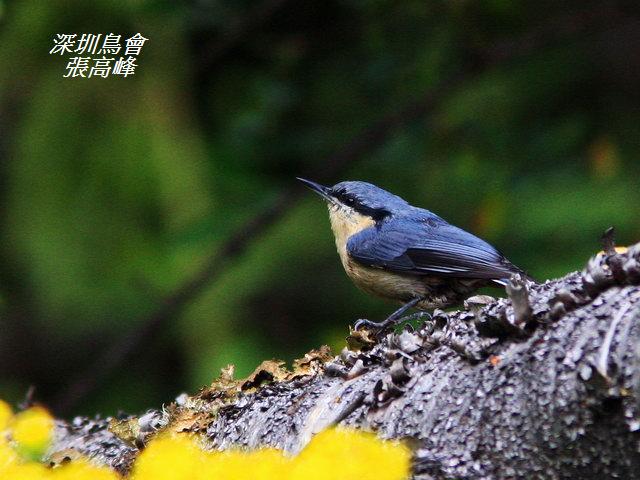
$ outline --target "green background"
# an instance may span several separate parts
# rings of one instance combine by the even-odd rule
[[[330,183],[350,178],[373,182],[488,240],[537,279],[553,278],[579,268],[600,248],[599,236],[613,224],[621,245],[640,239],[640,149],[640,16],[635,2],[413,1],[355,0],[312,1],[25,1],[0,3],[0,397],[18,403],[34,385],[34,396],[62,414],[136,412],[168,402],[182,391],[192,392],[211,381],[227,363],[235,363],[238,375],[246,375],[262,360],[275,357],[290,360],[323,343],[341,349],[350,324],[360,317],[381,319],[395,307],[359,292],[347,279],[337,257],[324,204],[309,192],[301,196],[295,175]],[[273,205],[281,192],[289,192],[288,207],[273,225],[252,238],[246,250],[230,259],[200,293],[132,349],[132,355],[81,399],[68,391],[71,380],[100,366],[105,351],[123,343],[174,290],[194,276],[231,235],[256,214]],[[134,77],[63,79],[69,56],[49,55],[55,33],[110,33],[147,36]],[[417,103],[436,88],[437,92],[428,111],[364,141],[367,150],[335,177],[323,176],[325,161],[367,129]]]

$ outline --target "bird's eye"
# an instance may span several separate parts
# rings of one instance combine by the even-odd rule
[[[356,198],[353,194],[348,193],[343,190],[339,190],[334,194],[340,201],[344,205],[352,207],[358,203],[357,199]]]

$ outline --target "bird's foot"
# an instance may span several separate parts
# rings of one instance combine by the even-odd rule
[[[407,315],[397,320],[398,325],[399,324],[407,322],[419,321],[423,321],[423,320],[427,321],[432,319],[431,313],[424,311],[420,311],[415,313]]]
[[[407,315],[400,318],[394,319],[387,318],[387,319],[381,322],[376,322],[366,319],[360,319],[355,322],[353,329],[356,330],[360,330],[364,328],[371,330],[375,330],[379,332],[383,332],[389,328],[406,322],[410,322],[416,320],[431,319],[431,315],[427,312],[418,312],[413,314]]]
[[[418,297],[409,301],[393,313],[383,321],[379,322],[375,322],[365,319],[360,319],[355,322],[354,329],[357,330],[364,328],[372,329],[377,331],[377,336],[383,333],[390,327],[392,327],[413,316],[410,315],[405,317],[401,316],[409,309],[413,307],[424,299]]]

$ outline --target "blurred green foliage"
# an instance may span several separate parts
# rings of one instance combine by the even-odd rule
[[[168,294],[192,276],[231,233],[273,201],[276,195],[374,122],[419,99],[451,75],[473,65],[463,81],[446,92],[427,116],[392,133],[374,153],[350,166],[342,178],[321,179],[332,183],[344,179],[369,180],[495,243],[512,261],[542,280],[579,268],[599,248],[598,237],[607,226],[616,225],[620,244],[639,240],[640,53],[630,47],[640,40],[638,13],[633,2],[559,2],[338,0],[323,2],[201,0],[196,2],[139,1],[0,2],[0,332],[0,397],[19,400],[30,385],[37,386],[37,398],[50,399],[106,349],[126,336]],[[348,325],[360,317],[381,318],[394,307],[357,291],[342,272],[322,203],[310,193],[227,267],[220,277],[179,316],[79,408],[80,413],[134,411],[167,402],[182,390],[192,391],[212,380],[222,366],[235,362],[240,376],[268,357],[291,359],[324,342],[341,349]],[[63,78],[68,57],[49,55],[55,33],[141,33],[148,38],[134,77],[77,79]],[[504,52],[516,52],[509,61],[500,61]]]

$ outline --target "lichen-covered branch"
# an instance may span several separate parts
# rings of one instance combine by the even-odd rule
[[[511,298],[473,297],[457,312],[436,311],[420,330],[390,334],[376,344],[367,332],[351,332],[348,349],[333,358],[326,349],[310,352],[289,371],[279,362],[265,362],[246,380],[235,380],[230,367],[208,388],[191,397],[184,395],[166,409],[120,420],[77,419],[58,425],[53,461],[78,451],[125,472],[142,446],[159,431],[198,432],[209,448],[274,446],[296,454],[314,434],[334,424],[373,430],[385,438],[407,438],[415,450],[414,471],[415,478],[461,479],[492,478],[640,478],[640,243],[621,253],[610,250],[591,259],[585,270],[536,286],[515,278],[508,290]]]

